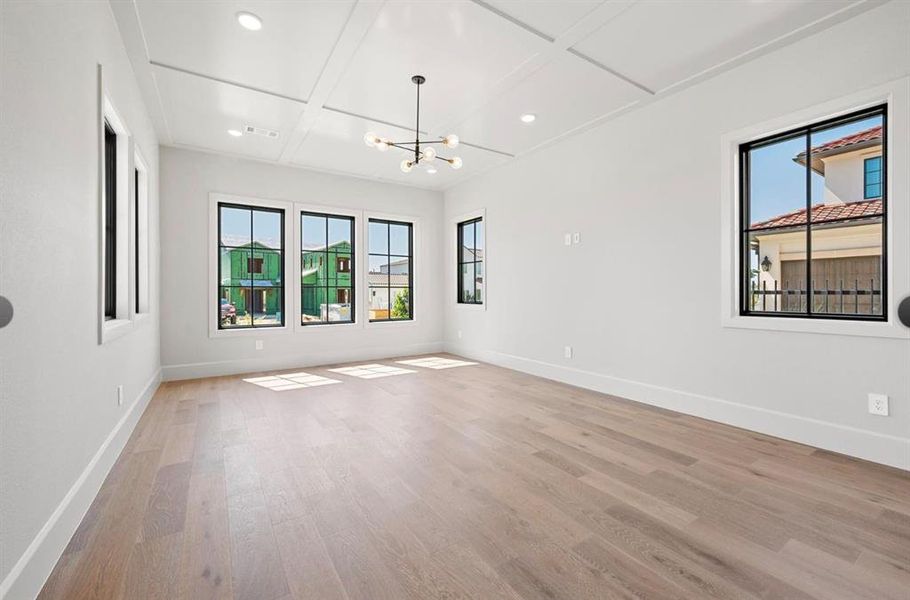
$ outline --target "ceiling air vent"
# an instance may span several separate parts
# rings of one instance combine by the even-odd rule
[[[244,133],[267,137],[272,139],[276,139],[280,136],[278,131],[247,125],[244,129]]]

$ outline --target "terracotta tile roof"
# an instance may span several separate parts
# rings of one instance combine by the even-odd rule
[[[841,204],[817,204],[812,207],[812,223],[817,224],[836,220],[866,218],[883,215],[882,199],[868,201],[866,200]],[[755,230],[805,225],[807,221],[806,216],[806,208],[776,216],[771,219],[751,224],[750,229]]]
[[[874,127],[816,146],[811,149],[813,155],[820,154],[831,153],[837,150],[847,151],[848,147],[866,142],[873,142],[882,138],[883,126],[879,125]],[[804,163],[805,152],[800,152],[795,159],[798,162]]]

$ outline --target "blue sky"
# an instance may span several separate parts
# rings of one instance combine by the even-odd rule
[[[751,222],[757,222],[785,213],[805,207],[805,168],[792,160],[796,155],[805,150],[806,136],[802,136],[751,151]],[[882,124],[880,115],[870,118],[813,133],[810,145],[815,146]],[[812,179],[812,199],[815,204],[824,200],[824,179],[813,172]]]

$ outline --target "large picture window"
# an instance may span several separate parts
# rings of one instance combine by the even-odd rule
[[[887,107],[878,106],[740,145],[741,247],[741,298],[741,315],[862,320],[885,320],[887,291],[886,221]]]
[[[224,203],[218,203],[218,227],[219,249],[218,271],[219,291],[219,329],[262,328],[284,326],[284,211],[279,209]]]
[[[308,212],[300,214],[301,222],[301,325],[344,323],[355,322],[355,285],[353,277],[354,251],[354,217]]]
[[[483,304],[484,235],[482,218],[478,218],[457,224],[458,280],[458,289],[457,302],[464,304]]]
[[[413,223],[369,219],[368,250],[369,269],[368,273],[369,317],[370,322],[409,320],[413,318]]]

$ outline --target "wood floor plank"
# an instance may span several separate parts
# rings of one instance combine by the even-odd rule
[[[537,599],[785,599],[799,600],[906,599],[910,583],[910,475],[905,472],[485,364],[443,370],[415,368],[409,374],[365,381],[312,366],[305,372],[343,380],[342,384],[277,392],[228,376],[162,384],[41,592],[42,600],[164,598],[184,600],[328,600]]]

